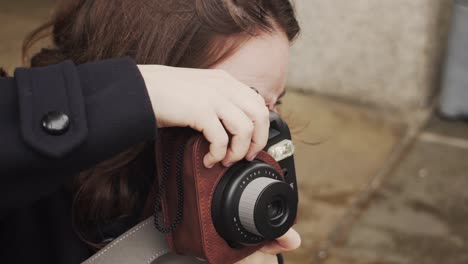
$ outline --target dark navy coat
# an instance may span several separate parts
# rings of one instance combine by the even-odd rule
[[[109,158],[135,144],[152,139],[156,136],[156,121],[143,79],[134,62],[129,58],[85,64],[78,66],[69,61],[43,68],[17,69],[13,78],[0,78],[0,263],[80,263],[92,253],[86,245],[79,240],[72,228],[70,211],[72,198],[70,193],[66,191],[64,185],[78,172]]]

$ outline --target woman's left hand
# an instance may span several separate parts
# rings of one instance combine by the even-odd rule
[[[279,238],[267,244],[263,248],[244,259],[234,264],[268,264],[277,263],[277,259],[276,255],[280,253],[291,251],[297,249],[301,243],[301,239],[299,235],[295,230],[291,228],[286,234]]]

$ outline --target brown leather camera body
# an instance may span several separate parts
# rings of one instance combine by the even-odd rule
[[[152,207],[157,196],[162,194],[161,199],[161,208],[155,210],[162,210],[165,225],[169,225],[178,215],[178,204],[179,193],[177,189],[177,181],[176,177],[178,166],[182,175],[183,187],[183,217],[175,229],[166,234],[167,241],[173,252],[177,254],[193,256],[204,259],[211,263],[233,263],[242,259],[260,249],[264,243],[253,246],[247,246],[239,248],[233,248],[218,234],[212,220],[212,199],[218,182],[228,169],[219,164],[210,169],[205,168],[203,164],[203,158],[209,150],[209,144],[201,134],[189,129],[173,128],[159,130],[156,146],[156,158],[157,176],[147,203],[146,212]],[[256,158],[274,167],[278,172],[282,171],[278,163],[269,155],[265,152],[261,152]],[[165,184],[164,192],[158,193],[161,177],[165,173],[171,175]],[[178,152],[183,153],[179,160],[166,154]],[[179,168],[182,161],[183,167]]]

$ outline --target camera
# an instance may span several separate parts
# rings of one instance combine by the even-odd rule
[[[214,193],[211,210],[213,222],[218,233],[233,247],[256,244],[269,240],[273,240],[283,235],[293,224],[296,216],[298,199],[296,187],[296,181],[294,165],[294,148],[289,130],[285,122],[280,119],[278,115],[271,113],[270,118],[270,127],[268,143],[264,150],[278,162],[281,170],[261,160],[247,161],[241,161],[233,165],[220,179]]]
[[[159,231],[166,234],[167,241],[173,252],[177,254],[193,256],[204,259],[211,263],[233,263],[246,257],[262,247],[267,242],[275,239],[286,233],[295,224],[298,205],[298,194],[294,161],[294,147],[288,125],[275,113],[270,113],[270,126],[267,147],[252,161],[242,160],[227,168],[219,164],[210,169],[204,167],[203,158],[209,149],[209,144],[201,134],[187,128],[170,128],[161,130],[156,140],[156,162],[157,174],[153,190],[155,225]]]

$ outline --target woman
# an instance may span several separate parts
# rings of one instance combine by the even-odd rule
[[[289,0],[190,0],[75,0],[64,3],[57,11],[54,19],[34,32],[25,42],[26,52],[51,29],[54,47],[50,49],[45,49],[31,58],[31,67],[42,66],[70,60],[78,64],[107,58],[129,56],[139,64],[156,64],[189,68],[220,69],[258,90],[269,110],[275,110],[284,92],[290,43],[300,31]],[[76,255],[66,263],[88,256],[92,252],[83,242],[97,250],[136,223],[152,181],[154,163],[153,142],[149,141],[132,147],[112,158],[77,175],[74,182],[66,184],[63,193],[72,196],[73,227],[80,239],[72,234],[67,235],[67,245],[52,243],[47,245],[69,251],[68,255]],[[229,167],[233,161],[243,158],[253,160],[257,153],[251,151],[251,142],[262,147],[266,144],[256,133],[233,133],[231,143],[236,149],[229,149],[222,164]],[[253,131],[252,118],[223,102],[219,102],[219,112],[225,128],[232,132],[232,118],[244,120],[243,131]],[[174,96],[173,100],[198,100],[201,107],[213,97],[186,98],[181,94]],[[266,247],[264,252],[271,253],[281,252],[281,240]],[[62,221],[59,226],[61,234],[70,232],[69,226]],[[214,158],[207,155],[204,163],[210,167]],[[170,99],[157,104],[171,104]],[[298,246],[296,241],[294,246],[283,244],[286,248]],[[298,235],[290,233],[286,240]],[[170,76],[172,72],[169,67],[166,74]],[[216,81],[208,76],[206,81]],[[145,67],[141,66],[140,70],[144,73]],[[267,134],[265,130],[258,134]]]

